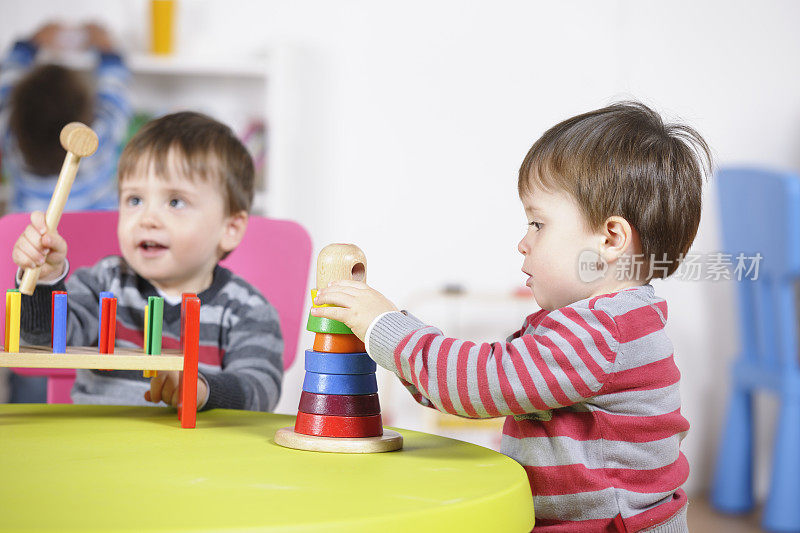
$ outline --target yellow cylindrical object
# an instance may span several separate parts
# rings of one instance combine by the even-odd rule
[[[6,296],[6,340],[4,347],[6,352],[19,352],[20,321],[21,311],[21,292],[14,290],[9,290]]]
[[[151,53],[159,55],[168,55],[173,53],[173,36],[175,4],[175,0],[151,0]]]

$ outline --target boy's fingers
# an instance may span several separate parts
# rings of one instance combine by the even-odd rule
[[[26,239],[20,239],[11,254],[18,253],[19,259],[31,261],[30,267],[38,266],[44,263],[46,257],[44,253],[38,248],[33,245]]]
[[[335,286],[344,287],[350,287],[358,289],[364,289],[369,287],[365,282],[350,280],[337,280],[329,283],[329,287],[337,287]]]
[[[61,253],[65,252],[67,247],[65,239],[61,236],[55,231],[51,231],[42,236],[42,244],[48,248],[52,251],[57,253]]]
[[[44,212],[38,211],[33,211],[31,214],[31,224],[35,229],[38,233],[42,235],[47,232],[47,228],[45,216]]]
[[[21,236],[20,240],[24,240],[26,241],[43,252],[45,247],[43,246],[42,241],[43,235],[35,228],[31,225],[28,225]]]
[[[31,241],[28,235],[23,234],[18,240],[14,248],[20,251],[33,262],[33,266],[40,266],[44,264],[49,250],[41,245],[40,237],[34,233],[33,237],[34,241]]]
[[[176,400],[179,389],[178,384],[178,373],[173,371],[163,372],[166,376],[161,392],[161,400],[170,405],[176,405]]]
[[[19,267],[23,269],[29,269],[34,268],[38,266],[33,259],[17,247],[16,246],[12,252],[12,259],[15,264]]]
[[[341,322],[345,322],[349,314],[347,308],[337,307],[320,307],[311,309],[311,314],[318,317],[336,320]]]
[[[322,295],[318,295],[314,302],[317,305],[332,305],[340,307],[351,307],[354,303],[356,299],[356,296],[343,291],[335,291],[333,292],[329,292]]]
[[[176,391],[174,386],[171,380],[166,380],[161,391],[161,400],[169,404],[171,399],[173,395]]]
[[[160,403],[162,396],[162,389],[163,385],[164,377],[160,371],[156,376],[151,379],[150,388],[150,401],[154,403]]]
[[[363,294],[363,288],[347,285],[337,285],[318,291],[317,297],[325,297],[329,298],[336,297],[336,295],[348,295],[354,297]],[[364,288],[368,288],[365,284]]]

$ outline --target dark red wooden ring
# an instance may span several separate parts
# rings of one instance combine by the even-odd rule
[[[381,416],[377,415],[358,417],[337,416],[329,415],[318,415],[298,412],[295,427],[295,432],[308,435],[329,437],[354,438],[381,436],[383,432]]]
[[[342,416],[367,416],[380,414],[379,394],[349,395],[320,394],[302,391],[298,411],[311,414]]]

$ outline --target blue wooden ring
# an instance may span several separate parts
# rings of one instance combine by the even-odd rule
[[[305,371],[323,374],[374,374],[376,371],[376,363],[365,352],[359,353],[333,353],[319,352],[311,350],[305,350]]]
[[[323,374],[306,371],[303,384],[303,391],[319,394],[333,394],[348,395],[371,394],[377,393],[377,382],[375,374],[359,374],[353,375],[331,374]]]

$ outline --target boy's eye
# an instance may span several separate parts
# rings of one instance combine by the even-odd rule
[[[126,205],[133,207],[140,205],[141,205],[142,201],[141,197],[135,196],[128,196],[126,200]]]
[[[532,227],[538,231],[541,229],[542,225],[542,223],[536,221],[532,221],[528,223],[529,227]]]
[[[185,202],[181,199],[177,198],[174,198],[169,201],[169,205],[170,207],[180,209],[185,207],[186,206]]]

